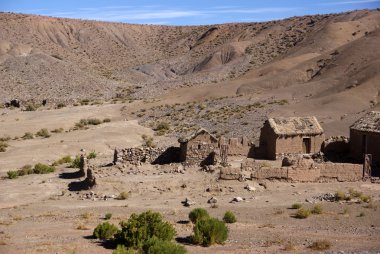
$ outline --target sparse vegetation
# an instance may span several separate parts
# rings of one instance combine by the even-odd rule
[[[304,219],[310,216],[311,212],[311,211],[307,209],[300,207],[302,208],[299,208],[294,216],[295,218],[300,219]]]
[[[80,155],[76,155],[76,157],[74,159],[73,161],[72,159],[71,166],[69,167],[74,168],[79,168],[80,164]]]
[[[302,204],[298,203],[294,203],[293,205],[292,203],[291,209],[300,209],[302,206]]]
[[[121,200],[125,200],[128,199],[129,195],[129,193],[125,191],[123,192],[122,192],[118,195],[117,199]]]
[[[223,244],[227,240],[228,236],[228,230],[224,222],[219,220],[215,218],[208,218],[197,221],[193,229],[194,233],[191,237],[193,243],[204,246],[210,246],[214,244]]]
[[[97,157],[97,153],[95,151],[91,151],[87,156],[87,159],[95,159]]]
[[[67,163],[72,163],[73,160],[72,159],[70,155],[67,155],[63,157],[53,163],[53,166],[61,165]]]
[[[38,163],[34,166],[33,171],[36,174],[44,174],[51,173],[55,171],[55,167],[40,163]]]
[[[144,142],[144,144],[145,146],[153,148],[156,147],[156,143],[155,145],[153,137],[148,136],[144,134],[144,135],[141,136]]]
[[[312,250],[321,251],[322,251],[330,249],[331,245],[331,243],[329,241],[325,240],[319,240],[314,242],[308,247],[311,248]]]
[[[288,241],[284,246],[284,251],[292,251],[296,250],[295,245],[292,241]]]
[[[105,222],[100,224],[94,229],[93,234],[93,236],[98,239],[104,240],[112,238],[116,233],[118,230],[118,228],[114,225],[109,223],[109,222]]]
[[[111,119],[109,118],[104,118],[103,121],[103,123],[107,123],[111,122]]]
[[[62,128],[57,128],[50,131],[53,133],[61,133],[65,130]]]
[[[88,127],[88,125],[98,125],[104,122],[97,118],[89,118],[87,119],[81,119],[79,122],[75,123],[73,130],[78,130],[87,129]]]
[[[4,141],[0,141],[0,152],[5,152],[9,145],[5,142]]]
[[[206,210],[202,208],[194,208],[189,214],[189,218],[192,223],[196,224],[199,220],[211,218],[210,217],[208,213],[207,210]]]
[[[42,128],[44,129],[40,129],[36,134],[36,136],[38,136],[44,138],[49,138],[51,136],[49,132],[46,128]]]
[[[234,213],[230,211],[226,211],[228,212],[225,212],[223,219],[224,222],[227,223],[235,223],[237,221],[236,217]]]
[[[19,175],[18,176],[18,171],[9,171],[8,170],[7,175],[9,179],[14,179],[18,177]]]
[[[158,239],[157,237],[153,236],[153,237],[149,239],[144,243],[143,248],[143,253],[148,254],[160,254],[164,253],[177,254],[183,254],[187,253],[185,248],[182,246],[167,240],[166,241]]]
[[[112,213],[106,213],[105,216],[105,220],[110,220],[112,217]]]
[[[34,138],[34,134],[30,132],[25,132],[25,133],[21,138],[24,140],[33,139]]]
[[[317,205],[314,205],[311,211],[312,214],[322,214],[323,210],[322,206],[319,204],[315,204]]]
[[[155,129],[157,135],[162,136],[160,135],[164,135],[170,130],[170,126],[169,123],[165,122],[161,122],[159,123],[158,123]]]
[[[348,195],[347,197],[345,193],[341,191],[337,191],[335,194],[335,200],[338,201],[348,200],[350,198]]]

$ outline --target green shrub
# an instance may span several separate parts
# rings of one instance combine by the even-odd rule
[[[188,218],[189,216],[190,221],[195,224],[198,221],[203,219],[207,219],[211,217],[209,216],[208,211],[202,208],[195,208],[190,212]]]
[[[106,213],[105,215],[105,219],[108,220],[112,218],[112,213]]]
[[[45,174],[50,173],[55,171],[55,167],[53,166],[46,165],[46,164],[39,163],[34,166],[33,171],[36,174]]]
[[[331,243],[329,241],[325,240],[319,240],[314,242],[308,247],[312,249],[312,250],[316,250],[321,251],[330,249],[331,245]]]
[[[18,177],[19,176],[18,171],[8,171],[7,174],[9,179],[14,179]]]
[[[161,122],[159,123],[158,123],[155,129],[157,132],[157,134],[162,135],[166,133],[166,132],[170,130],[170,125],[166,122]]]
[[[18,175],[20,176],[32,174],[34,173],[32,165],[25,165],[19,170],[18,171]]]
[[[92,159],[96,158],[97,154],[95,151],[91,151],[87,156],[87,159]]]
[[[33,133],[29,132],[25,132],[24,136],[22,136],[22,139],[26,140],[31,139],[35,138],[34,137]]]
[[[163,222],[161,214],[155,212],[149,211],[144,212],[139,215],[133,213],[127,222],[121,222],[122,229],[118,231],[115,237],[116,243],[125,245],[127,248],[141,249],[144,245],[150,238],[155,237],[160,240],[165,241],[171,241],[175,235],[176,232],[173,226],[167,222]]]
[[[136,254],[137,252],[133,249],[128,249],[123,245],[117,245],[117,248],[111,253],[114,254]]]
[[[169,241],[165,241],[161,240],[156,237],[153,237],[148,240],[147,240],[143,246],[143,253],[146,254],[161,254],[165,253],[176,254],[183,254],[187,253],[185,248],[182,246],[175,243]]]
[[[114,225],[109,223],[109,222],[105,222],[100,224],[94,229],[93,234],[93,236],[98,239],[104,240],[112,238],[116,233],[118,230],[118,228]]]
[[[194,235],[191,237],[194,244],[197,244],[205,246],[210,246],[214,244],[222,244],[227,240],[228,236],[228,230],[224,222],[219,220],[215,218],[209,218],[207,219],[199,220],[195,225],[193,231],[194,229]]]
[[[0,152],[5,152],[8,146],[8,144],[6,142],[2,141],[0,141]]]
[[[233,212],[229,211],[225,212],[223,219],[224,222],[227,223],[235,223],[237,221],[236,217]]]
[[[302,207],[302,204],[298,203],[294,203],[293,205],[292,203],[291,209],[298,209]]]
[[[322,214],[323,210],[321,205],[319,204],[315,204],[317,205],[314,205],[311,211],[312,214]]]
[[[311,212],[310,210],[306,209],[301,207],[301,209],[300,207],[294,217],[300,219],[304,219],[310,216]]]
[[[73,161],[72,159],[71,166],[69,167],[75,168],[79,168],[80,166],[80,155],[76,155],[75,159]]]
[[[41,129],[36,133],[36,137],[37,136],[45,138],[48,138],[52,135],[50,135],[48,130],[45,128]]]

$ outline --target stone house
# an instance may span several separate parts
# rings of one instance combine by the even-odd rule
[[[269,118],[264,124],[261,130],[260,139],[260,149],[266,158],[271,159],[275,159],[279,156],[285,154],[305,154],[316,153],[320,151],[323,142],[325,138],[324,131],[318,121],[315,117],[277,117],[275,118]]]
[[[218,154],[218,149],[219,143],[217,138],[211,134],[206,130],[201,128],[192,135],[188,137],[183,138],[179,138],[178,141],[180,144],[180,161],[188,165],[212,165],[216,163],[216,157]]]
[[[353,158],[358,161],[362,162],[364,158],[364,154],[371,154],[373,162],[380,162],[380,111],[371,111],[361,118],[354,123],[350,128],[350,153]]]

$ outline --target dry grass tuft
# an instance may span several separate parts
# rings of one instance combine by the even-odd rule
[[[329,241],[325,240],[318,240],[314,242],[308,247],[311,248],[313,250],[321,251],[330,249],[331,247],[331,243]]]

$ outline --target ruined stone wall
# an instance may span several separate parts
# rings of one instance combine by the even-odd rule
[[[125,163],[129,163],[134,165],[138,165],[141,163],[148,163],[161,164],[174,162],[178,162],[179,158],[179,148],[173,147],[166,148],[164,147],[155,148],[143,147],[139,147],[135,148],[130,148],[122,149],[118,150],[119,157],[121,162]]]
[[[317,164],[318,169],[319,167],[320,173],[320,177],[323,178],[331,179],[335,179],[339,181],[358,181],[362,179],[363,177],[363,165],[359,164],[339,163],[325,163],[321,164]]]
[[[182,153],[186,152],[186,160],[183,162],[187,165],[210,165],[214,164],[217,159],[219,153],[218,146],[218,141],[212,139],[210,135],[205,133],[199,135],[192,139],[188,141],[186,147],[183,146],[181,150],[181,157],[183,157]],[[184,152],[184,148],[186,149]]]
[[[248,138],[244,137],[236,138],[231,138],[227,139],[223,137],[221,137],[219,141],[219,145],[227,144],[228,146],[228,155],[231,156],[243,156],[248,157],[251,147],[251,142]]]
[[[243,173],[247,171],[251,173],[251,178],[256,179],[285,179],[298,182],[316,182],[322,180],[352,181],[360,181],[363,177],[363,167],[361,164],[339,163],[313,163],[309,165],[308,163],[301,163],[298,165],[286,167],[275,167],[263,166],[262,162],[251,159],[247,159],[242,163],[241,168]]]
[[[261,129],[260,136],[260,142],[259,146],[261,150],[265,154],[264,157],[268,159],[276,159],[276,139],[277,137],[267,121],[266,121]]]
[[[372,154],[373,158],[373,161],[380,161],[380,134],[364,132],[357,130],[350,129],[350,152],[353,158],[354,158],[358,161],[363,161],[363,136],[366,135],[367,139],[367,154]]]

